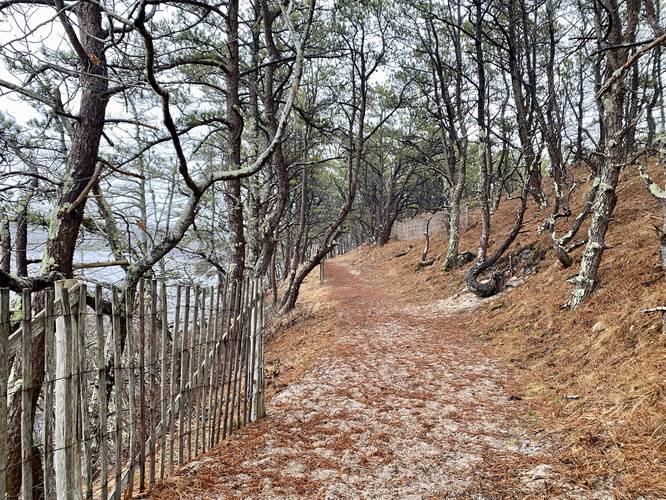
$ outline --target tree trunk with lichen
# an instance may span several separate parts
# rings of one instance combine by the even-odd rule
[[[77,6],[77,16],[79,20],[81,42],[91,56],[80,76],[80,85],[82,89],[80,112],[68,157],[67,173],[63,181],[63,186],[57,206],[50,225],[44,260],[42,264],[43,271],[56,269],[68,277],[72,274],[73,255],[85,208],[85,198],[73,208],[73,204],[79,197],[91,180],[95,171],[106,111],[108,82],[101,22],[100,8],[92,4],[85,3]]]
[[[652,77],[653,81],[652,96],[646,106],[647,136],[646,140],[648,148],[653,146],[656,135],[656,122],[654,116],[654,110],[657,106],[661,97],[661,54],[662,56],[661,45],[655,49],[653,56],[653,66]]]
[[[482,261],[477,261],[468,271],[465,276],[466,283],[470,290],[476,295],[483,298],[492,296],[500,292],[504,286],[504,277],[502,273],[498,272],[493,272],[487,281],[478,281],[481,274],[490,269],[495,265],[515,240],[522,228],[524,216],[527,208],[527,198],[530,185],[530,178],[528,177],[522,190],[520,198],[521,202],[517,212],[513,228],[508,234],[500,246],[487,258]]]
[[[229,2],[227,17],[227,42],[228,60],[226,76],[227,94],[227,118],[229,122],[228,145],[229,159],[233,169],[241,168],[241,142],[243,123],[239,93],[239,44],[238,40],[239,8],[238,0],[233,0]],[[230,236],[231,265],[229,274],[232,280],[238,284],[242,283],[244,274],[246,245],[245,241],[243,217],[243,207],[241,195],[241,179],[233,179],[226,182],[225,197],[228,213],[228,225]]]
[[[0,269],[7,273],[11,272],[11,240],[10,223],[9,218],[4,207],[0,207]]]
[[[598,188],[593,206],[593,213],[588,234],[588,242],[582,258],[579,271],[569,303],[571,309],[576,309],[586,301],[596,286],[598,270],[606,246],[605,241],[607,232],[617,200],[616,193],[617,184],[626,153],[624,135],[626,131],[624,114],[626,89],[623,76],[618,74],[628,57],[628,48],[608,51],[604,79],[611,84],[597,98],[603,111],[603,122],[606,138],[604,156],[601,161]],[[615,0],[609,0],[612,24],[607,35],[597,31],[597,37],[603,37],[604,43],[618,46],[623,43],[631,43],[635,40],[638,15],[640,4],[633,1],[627,3],[626,22],[622,23],[621,14]]]
[[[571,297],[570,304],[572,309],[579,307],[589,296],[595,287],[597,273],[605,248],[605,238],[616,202],[616,188],[620,171],[620,166],[613,163],[608,163],[602,166],[598,191],[593,207],[593,214],[590,227],[588,231],[588,242],[581,261],[579,273],[576,279],[576,285]]]
[[[450,205],[448,221],[448,239],[447,252],[444,261],[443,267],[445,271],[450,271],[456,268],[460,265],[459,252],[460,224],[460,200],[462,193],[462,187],[459,191],[456,185],[453,202]],[[464,186],[464,176],[461,176],[458,183]]]
[[[94,174],[96,168],[98,151],[105,119],[108,83],[104,48],[101,9],[92,3],[83,3],[75,7],[79,28],[79,40],[89,59],[81,62],[82,68],[79,75],[81,94],[79,117],[68,155],[67,169],[55,212],[51,218],[45,252],[42,261],[42,272],[55,271],[65,276],[71,276],[74,252],[84,213],[85,197],[77,205],[73,206],[85,190]],[[9,444],[8,464],[21,464],[20,436],[21,397],[9,400],[9,426],[6,438]],[[43,337],[35,340],[34,356],[32,360],[33,380],[28,382],[29,386],[39,388],[43,382],[44,360]],[[20,491],[21,477],[21,467],[16,465],[8,469],[7,486],[8,497],[17,497]],[[40,392],[34,389],[32,398],[33,418]],[[20,364],[17,360],[13,369],[14,373],[22,373]],[[37,302],[34,307],[40,308]]]
[[[583,208],[576,218],[569,231],[560,237],[556,237],[556,231],[554,225],[551,233],[551,237],[553,242],[553,248],[558,259],[564,268],[570,267],[573,263],[573,259],[570,257],[569,252],[585,243],[585,240],[570,247],[570,244],[580,229],[583,223],[587,218],[592,210],[600,182],[599,177],[595,177],[594,182],[588,194]]]

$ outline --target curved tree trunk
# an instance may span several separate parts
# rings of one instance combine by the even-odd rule
[[[573,263],[573,259],[568,255],[572,249],[569,245],[578,232],[582,225],[589,215],[592,210],[600,182],[599,178],[595,177],[594,183],[587,196],[584,207],[576,218],[570,230],[560,238],[557,238],[554,227],[551,236],[553,242],[553,246],[556,256],[564,268],[569,268]]]
[[[504,286],[504,278],[502,273],[496,272],[491,275],[488,281],[483,282],[479,281],[479,276],[484,272],[491,268],[502,256],[511,245],[522,229],[523,221],[527,206],[527,198],[529,187],[529,179],[528,179],[521,194],[521,203],[517,213],[516,220],[512,229],[498,249],[489,257],[483,261],[478,262],[468,270],[465,276],[466,283],[470,289],[475,295],[485,298],[496,294],[502,290]]]
[[[596,283],[596,277],[601,259],[606,248],[605,237],[616,202],[616,188],[619,177],[620,169],[618,165],[609,165],[605,161],[601,171],[599,189],[593,207],[593,215],[588,234],[588,242],[580,266],[579,274],[576,279],[576,286],[572,294],[569,305],[573,309],[578,307],[591,295]]]
[[[656,135],[656,122],[654,116],[654,110],[660,98],[660,87],[659,82],[661,78],[661,46],[659,46],[654,49],[652,78],[654,79],[653,92],[652,96],[648,102],[646,109],[646,117],[648,129],[647,139],[646,140],[649,147],[653,146]]]

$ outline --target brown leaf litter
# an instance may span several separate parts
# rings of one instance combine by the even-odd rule
[[[326,265],[326,285],[308,284],[327,305],[302,322],[297,321],[269,344],[267,351],[275,382],[268,403],[268,418],[243,429],[155,489],[151,496],[164,499],[189,498],[419,498],[607,498],[604,492],[584,491],[568,482],[550,440],[526,418],[527,410],[519,398],[511,397],[510,374],[484,352],[482,342],[466,333],[460,319],[450,313],[476,304],[436,303],[408,307],[382,291],[383,286],[339,259]]]

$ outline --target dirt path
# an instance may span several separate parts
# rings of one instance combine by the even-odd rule
[[[555,471],[553,454],[535,431],[526,428],[517,417],[526,410],[506,392],[506,374],[485,355],[472,337],[462,334],[453,317],[429,312],[428,307],[404,309],[380,291],[379,284],[366,280],[344,264],[338,263],[327,266],[327,284],[335,307],[336,330],[332,348],[300,378],[269,400],[267,419],[239,431],[212,453],[187,467],[157,491],[162,498],[429,498],[458,497],[463,498],[550,497],[568,490],[565,496],[580,498],[584,493],[568,488]]]

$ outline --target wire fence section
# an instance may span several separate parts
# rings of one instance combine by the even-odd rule
[[[55,289],[33,294],[26,289],[20,296],[0,288],[0,393],[8,396],[0,399],[0,498],[119,499],[143,491],[231,434],[237,428],[264,417],[264,298],[262,282],[247,280],[241,284],[221,284],[213,287],[173,286],[154,280],[141,281],[135,294],[114,287],[105,297],[101,285],[89,290],[83,282],[68,280],[56,283]]]

